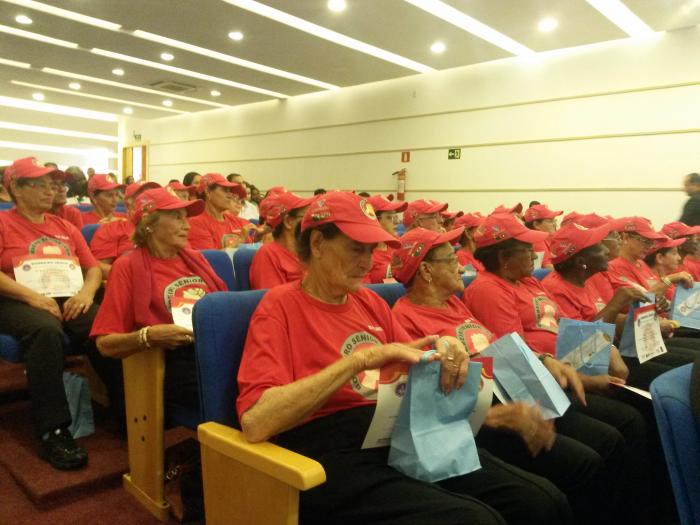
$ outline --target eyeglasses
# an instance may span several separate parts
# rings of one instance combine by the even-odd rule
[[[439,258],[425,259],[425,262],[434,262],[438,263],[443,262],[447,263],[450,265],[458,265],[459,261],[457,257],[453,255],[454,256]]]
[[[51,191],[55,191],[55,185],[53,182],[43,181],[39,182],[37,181],[27,180],[21,185],[30,188],[37,190],[44,191],[48,190]]]
[[[648,239],[638,234],[634,233],[629,233],[631,234],[628,234],[631,239],[635,240],[640,243],[646,247],[650,247],[654,245],[654,241],[650,239]]]

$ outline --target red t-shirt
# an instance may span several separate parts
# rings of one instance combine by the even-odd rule
[[[83,219],[81,212],[76,208],[72,206],[68,205],[64,205],[59,207],[55,214],[57,216],[69,222],[75,226],[79,231],[84,226]]]
[[[85,212],[81,212],[83,224],[84,225],[100,223],[104,218],[100,216],[93,210]],[[124,213],[114,212],[112,217],[119,219],[127,219],[127,217]]]
[[[631,283],[635,283],[641,286],[646,290],[653,286],[660,281],[659,276],[654,273],[642,259],[638,260],[633,264],[622,257],[618,257],[609,262],[608,271],[610,275],[612,284],[615,289],[624,286],[630,286]]]
[[[103,224],[97,229],[90,243],[90,248],[94,256],[100,260],[113,260],[130,250],[134,248],[132,237],[135,227],[131,221],[125,220],[118,220]]]
[[[238,377],[240,394],[237,400],[237,409],[239,416],[256,403],[264,391],[272,387],[285,385],[316,373],[342,358],[363,347],[394,342],[405,342],[410,339],[392,315],[387,303],[371,290],[363,287],[347,296],[347,301],[341,305],[326,304],[315,299],[301,289],[301,280],[276,287],[266,293],[251,319]],[[308,419],[313,419],[351,408],[375,403],[379,370],[361,372],[336,391],[320,409]]]
[[[268,289],[289,282],[298,280],[302,278],[304,273],[297,255],[275,241],[263,245],[257,252],[253,258],[249,273],[251,289]]]
[[[456,253],[458,258],[459,265],[464,266],[470,265],[478,272],[486,271],[482,263],[474,257],[473,253],[469,251],[464,248],[460,248]]]
[[[14,208],[0,214],[0,269],[10,277],[14,279],[14,271],[13,258],[28,255],[63,256],[78,257],[81,267],[85,270],[98,265],[79,230],[70,223],[53,214],[48,213],[44,214],[44,223],[38,224],[33,223],[23,217]]]
[[[691,258],[691,256],[686,256],[678,270],[679,271],[686,271],[692,275],[694,281],[700,281],[700,259]]]
[[[131,270],[130,253],[117,259],[112,266],[103,301],[93,324],[91,332],[91,337],[116,333],[129,333],[139,328],[134,318],[133,298],[136,293],[142,293],[138,282],[134,282]],[[171,259],[162,259],[151,257],[151,263],[153,284],[150,305],[151,311],[161,324],[173,324],[170,302],[171,297],[200,298],[210,291],[204,280],[199,276],[194,274],[178,255]]]
[[[366,283],[383,283],[385,278],[386,279],[392,278],[390,265],[391,259],[394,249],[388,247],[386,250],[382,250],[375,248],[372,254],[372,266],[370,270],[363,281]]]
[[[430,335],[449,336],[455,337],[463,343],[470,354],[482,352],[491,342],[495,341],[495,336],[478,321],[474,317],[464,303],[455,296],[451,296],[445,308],[438,308],[413,304],[407,296],[402,296],[395,304],[392,311],[397,320],[413,340]]]
[[[236,246],[241,235],[243,226],[251,223],[246,220],[228,213],[223,213],[223,221],[218,221],[206,211],[189,219],[190,226],[189,241],[192,248],[197,250],[210,249],[220,249]],[[247,242],[247,239],[242,239],[241,242]]]
[[[548,293],[549,297],[553,299],[559,308],[560,315],[567,318],[586,321],[592,321],[596,316],[607,304],[599,294],[594,286],[589,286],[579,287],[567,281],[555,270],[547,275],[542,281],[542,285]]]
[[[514,332],[522,336],[531,349],[539,353],[555,354],[558,329],[559,310],[556,303],[549,298],[540,281],[529,276],[513,284],[487,271],[478,273],[477,277],[466,289],[463,295],[463,301],[478,320],[498,337]]]

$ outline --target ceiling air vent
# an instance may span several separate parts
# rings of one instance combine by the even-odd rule
[[[160,90],[178,94],[185,93],[191,91],[196,90],[196,86],[191,85],[173,81],[161,81],[150,84],[150,87]]]

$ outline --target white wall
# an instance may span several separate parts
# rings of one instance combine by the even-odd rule
[[[659,225],[677,218],[685,196],[679,189],[684,173],[700,170],[700,63],[694,50],[700,49],[699,27],[659,35],[644,41],[625,40],[538,55],[535,59],[511,59],[293,98],[148,121],[127,120],[122,134],[127,138],[138,132],[150,145],[149,160],[150,179],[164,182],[188,172],[240,172],[261,188],[282,184],[295,191],[308,192],[317,187],[386,191],[395,191],[394,170],[407,168],[409,199],[422,197],[448,201],[453,209],[489,211],[499,204],[537,199],[559,209],[619,215],[644,214]],[[461,160],[447,160],[448,147],[462,147]],[[411,163],[400,163],[400,151],[411,150]]]

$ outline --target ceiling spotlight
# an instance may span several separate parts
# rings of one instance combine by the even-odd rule
[[[17,15],[15,19],[17,23],[24,25],[29,25],[33,23],[32,19],[25,15]]]
[[[170,54],[172,53],[165,52],[163,53],[161,53],[160,58],[165,61],[171,61],[174,59],[174,55]]]
[[[328,0],[327,5],[328,9],[334,12],[341,12],[345,10],[347,6],[347,5],[345,0]]]
[[[45,99],[45,95],[44,97],[43,93],[37,92],[32,94],[32,98],[37,101],[44,101]]]
[[[124,111],[122,112],[129,115],[133,114],[133,109],[130,107],[124,107],[122,111]]]
[[[221,92],[217,90],[211,90],[210,93],[211,96],[215,97],[219,97],[221,94]]]
[[[173,103],[172,100],[166,99],[162,101],[162,105],[168,107],[172,107]]]
[[[432,52],[436,54],[440,54],[444,52],[446,49],[445,43],[439,41],[434,43],[433,43],[430,48]]]
[[[112,70],[113,75],[122,76],[126,73],[125,72],[123,69],[119,68],[116,68]]]
[[[557,28],[558,22],[555,18],[548,17],[539,21],[538,26],[539,31],[544,32],[550,32]]]
[[[69,88],[75,90],[80,90],[81,88],[81,84],[77,82],[72,82],[69,84]]]
[[[244,36],[242,32],[240,31],[233,31],[228,33],[228,37],[234,41],[238,41],[242,40]]]

